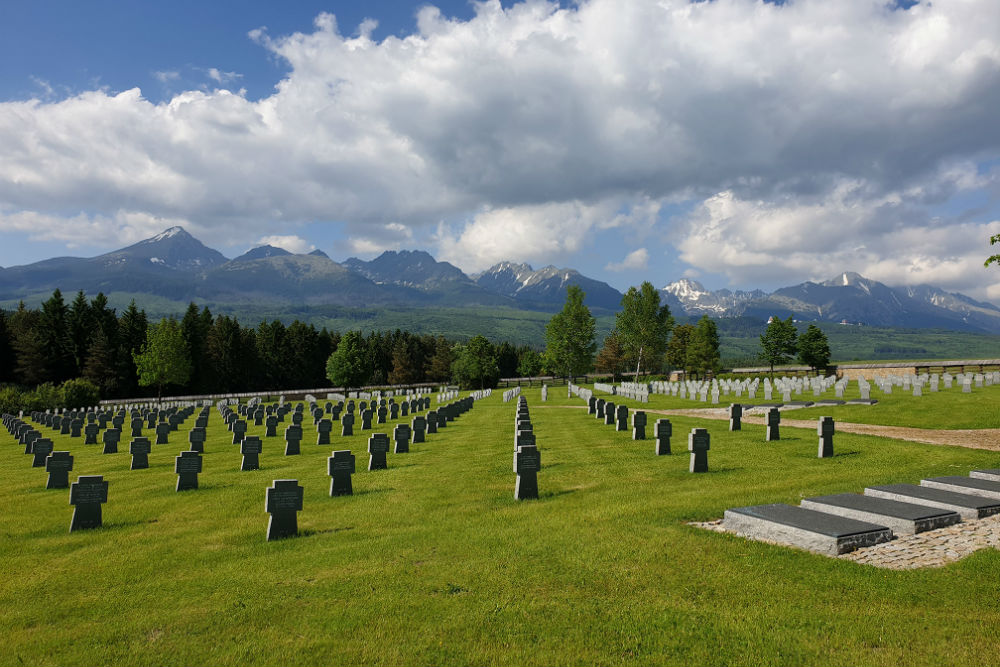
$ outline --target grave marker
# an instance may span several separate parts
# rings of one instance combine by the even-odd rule
[[[658,419],[655,423],[655,429],[656,447],[655,451],[656,455],[671,455],[671,447],[672,425],[669,419]]]
[[[302,437],[302,429],[300,425],[292,424],[285,428],[285,439],[286,443],[285,456],[300,455],[300,444]]]
[[[403,424],[399,424],[394,428],[393,437],[395,445],[394,448],[394,454],[409,453],[409,442],[411,434],[411,429],[409,425]]]
[[[514,471],[517,475],[515,486],[515,499],[538,499],[537,473],[540,469],[540,453],[535,446],[527,445],[517,448],[514,461]]]
[[[645,411],[634,411],[632,418],[632,430],[633,440],[644,440],[646,437],[645,429],[647,424],[647,417]]]
[[[767,416],[766,441],[776,441],[780,440],[780,411],[775,406],[769,409]]]
[[[833,438],[835,430],[835,423],[832,417],[825,416],[820,418],[817,429],[819,438],[818,455],[819,458],[833,457]]]
[[[102,504],[107,502],[108,494],[108,482],[103,480],[103,476],[97,475],[93,476],[79,476],[77,481],[72,484],[69,504],[75,506],[71,522],[70,532],[85,529],[97,528],[102,526]]]
[[[241,471],[259,470],[259,456],[262,451],[262,443],[259,437],[255,436],[247,436],[242,440],[241,447],[242,460],[241,465]]]
[[[33,441],[32,452],[33,458],[32,467],[45,467],[46,463],[46,458],[53,452],[53,444],[51,440],[47,438],[39,438]]]
[[[729,428],[730,431],[737,431],[741,430],[741,422],[743,409],[741,404],[731,404],[729,410],[729,419],[730,417]]]
[[[370,436],[368,443],[368,451],[370,455],[368,470],[372,470],[387,469],[387,462],[386,455],[389,449],[389,439],[387,434],[375,433]]]
[[[73,468],[74,457],[67,451],[53,451],[46,459],[45,466],[48,476],[46,489],[54,489],[69,488],[68,474]]]
[[[689,439],[688,450],[691,451],[689,472],[693,473],[708,472],[707,452],[710,448],[710,436],[706,428],[694,428],[689,435]]]
[[[193,490],[198,488],[198,475],[202,470],[202,456],[198,452],[190,451],[185,451],[175,458],[175,472],[178,476],[175,491]]]
[[[151,450],[151,446],[147,437],[135,437],[130,444],[130,453],[132,456],[130,470],[149,469],[148,456]]]
[[[267,541],[274,540],[297,535],[297,512],[303,508],[303,489],[294,478],[284,480],[274,480],[272,486],[266,490],[265,511],[270,514],[267,531]]]
[[[350,450],[338,450],[332,452],[332,456],[328,458],[328,473],[331,477],[330,496],[353,495],[352,480],[351,476],[355,471],[355,457]]]

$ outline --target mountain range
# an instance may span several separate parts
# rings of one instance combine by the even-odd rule
[[[53,290],[138,294],[185,301],[260,307],[293,304],[308,306],[329,305],[358,308],[495,307],[551,312],[563,306],[567,285],[579,285],[586,294],[586,302],[598,315],[614,313],[620,307],[622,293],[608,284],[582,275],[573,269],[502,262],[471,276],[449,263],[438,261],[424,251],[387,251],[368,262],[354,257],[338,264],[320,250],[298,255],[274,246],[261,246],[231,260],[200,242],[179,226],[133,245],[92,258],[60,257],[21,266],[0,268],[0,300],[9,302],[49,293]],[[931,286],[891,287],[848,271],[824,283],[807,282],[769,292],[708,290],[694,280],[682,279],[662,287],[661,296],[676,316],[749,317],[764,320],[772,316],[867,325],[946,329],[1000,333],[1000,308]]]

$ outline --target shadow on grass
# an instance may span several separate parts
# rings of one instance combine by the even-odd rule
[[[375,494],[381,494],[390,492],[395,491],[394,487],[388,487],[390,488],[367,489],[356,491],[351,495],[360,496]]]
[[[575,493],[580,489],[563,489],[563,490],[540,492],[538,500],[543,500],[573,493]]]

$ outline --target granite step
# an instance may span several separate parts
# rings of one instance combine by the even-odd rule
[[[976,519],[1000,513],[1000,502],[973,495],[910,484],[893,484],[881,486],[865,488],[865,495],[949,510],[957,512],[964,519]]]
[[[884,525],[890,528],[895,535],[909,535],[951,525],[961,521],[960,515],[955,511],[933,508],[928,506],[876,497],[845,493],[809,498],[800,501],[802,507],[853,519]]]
[[[968,494],[990,499],[1000,501],[1000,482],[969,477],[953,476],[944,476],[921,480],[921,486]]]
[[[969,473],[969,477],[1000,482],[1000,469],[984,469],[982,470],[974,470]]]
[[[886,526],[858,520],[785,504],[767,504],[730,509],[725,511],[723,525],[727,531],[753,539],[772,541],[827,555],[836,555],[891,540],[893,532]]]

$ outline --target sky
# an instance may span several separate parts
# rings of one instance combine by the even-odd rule
[[[995,0],[709,0],[611,0],[488,2],[185,0],[147,2],[4,0],[0,11],[0,266],[19,265],[58,255],[93,256],[131,244],[177,224],[231,258],[266,242],[299,253],[319,248],[338,261],[394,249],[422,249],[471,273],[503,260],[570,267],[622,289],[648,279],[659,287],[685,276],[712,288],[767,289],[854,272],[891,285],[929,284],[1000,303],[1000,268],[982,266],[1000,229],[1000,3]]]

